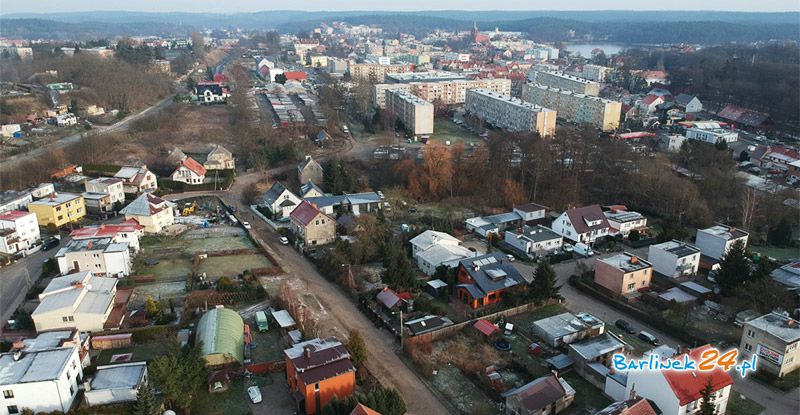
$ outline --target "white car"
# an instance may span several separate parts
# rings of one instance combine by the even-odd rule
[[[248,395],[250,399],[253,404],[257,404],[262,402],[262,396],[260,390],[257,386],[250,386],[247,390]]]
[[[572,245],[570,244],[564,244],[562,248],[563,251],[566,252],[573,252],[574,249]]]
[[[252,229],[251,228],[251,224],[250,226],[249,222],[242,222],[243,227],[248,230]]]
[[[515,257],[514,256],[510,254],[506,254],[506,256],[509,262],[511,262],[515,261]]]
[[[284,237],[281,237],[280,239],[280,243],[283,245],[288,245],[289,243],[289,242],[288,238]]]

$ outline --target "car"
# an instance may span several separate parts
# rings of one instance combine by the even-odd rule
[[[761,174],[761,170],[759,167],[755,166],[748,168],[747,171],[748,172],[755,175],[759,175]]]
[[[570,244],[564,244],[562,248],[564,252],[565,252],[569,253],[574,251],[574,247]]]
[[[289,242],[288,238],[284,237],[281,237],[280,239],[280,243],[283,245],[288,245],[289,243]]]
[[[655,346],[659,345],[658,339],[653,335],[645,331],[640,331],[638,335],[638,338],[646,342]]]
[[[253,404],[257,404],[262,402],[262,396],[260,390],[257,386],[251,386],[247,388],[247,393],[250,399],[250,400]]]
[[[59,245],[60,244],[60,240],[56,238],[52,238],[48,239],[43,242],[42,249],[43,251],[47,251]]]
[[[251,224],[250,226],[249,222],[243,221],[245,222],[242,222],[243,227],[248,230],[252,229],[251,228]]]
[[[510,254],[506,254],[506,256],[509,262],[511,262],[515,261],[516,258],[512,255]]]
[[[628,321],[622,319],[618,319],[615,323],[615,326],[621,329],[630,334],[635,334],[635,331],[632,326]]]

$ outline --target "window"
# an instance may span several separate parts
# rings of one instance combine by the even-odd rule
[[[62,319],[63,322],[67,322],[68,321],[68,317],[67,316],[63,316]]]
[[[19,412],[19,410],[17,406],[15,405],[11,405],[6,407],[9,414],[18,414]]]
[[[57,212],[60,211],[61,211],[61,206],[57,206],[55,209]]]
[[[69,370],[68,369],[66,373],[67,375],[67,379],[70,380],[72,376]]]
[[[70,385],[70,395],[74,395],[75,392],[73,387],[74,386]]]
[[[628,290],[632,290],[635,289],[636,284],[635,283],[631,283],[629,284],[628,285]]]
[[[754,337],[754,331],[750,329],[748,329],[747,334],[747,336],[751,338]]]
[[[68,321],[72,322],[74,321],[74,317],[72,316],[68,316]]]
[[[3,395],[5,399],[9,399],[14,398],[14,395],[13,390],[4,390],[3,393]]]
[[[745,343],[744,348],[748,351],[752,351],[752,347],[749,343]]]

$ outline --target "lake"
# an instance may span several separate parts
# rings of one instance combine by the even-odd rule
[[[581,43],[579,44],[571,44],[566,47],[567,51],[577,54],[578,53],[584,57],[591,57],[591,53],[593,49],[598,48],[602,49],[607,57],[629,47],[625,45],[605,43]]]

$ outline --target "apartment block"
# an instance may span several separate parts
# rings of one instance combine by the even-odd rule
[[[550,87],[570,91],[578,94],[582,94],[594,96],[598,96],[600,91],[600,84],[597,82],[571,75],[558,71],[539,71],[536,75],[536,83]]]
[[[386,108],[386,97],[387,91],[398,91],[410,93],[411,91],[411,84],[392,84],[382,83],[380,84],[374,84],[372,90],[373,106],[383,109]]]
[[[58,227],[62,226],[68,223],[77,221],[84,217],[86,213],[84,199],[81,195],[66,193],[57,194],[53,193],[50,196],[28,204],[28,210],[36,214],[38,222],[40,226],[45,226],[52,224]]]
[[[755,354],[759,356],[758,365],[760,370],[764,370],[781,378],[790,373],[800,368],[800,322],[784,315],[773,312],[749,321],[744,324],[739,351],[746,358]]]
[[[608,79],[612,71],[612,69],[604,66],[589,64],[583,65],[582,70],[580,73],[581,77],[591,81],[600,82],[606,82]]]
[[[409,93],[400,91],[387,91],[387,110],[394,114],[397,118],[401,120],[406,128],[411,131],[413,135],[424,135],[433,133],[434,123],[434,111],[433,104]]]
[[[622,103],[584,94],[579,94],[569,91],[534,83],[527,83],[523,89],[523,100],[541,106],[555,110],[560,118],[580,124],[587,123],[602,131],[612,131],[618,129],[621,116]]]
[[[424,82],[434,82],[460,80],[464,80],[465,76],[462,74],[446,71],[427,71],[425,72],[388,73],[385,78],[386,82],[391,83],[401,83]]]
[[[411,71],[409,65],[403,64],[397,64],[383,65],[376,63],[350,63],[348,70],[352,79],[359,81],[367,81],[379,83],[385,82],[385,76],[389,73],[403,73]]]
[[[505,95],[501,95],[485,90],[480,89],[466,91],[466,111],[470,114],[474,115],[497,127],[513,132],[534,132],[543,137],[551,136],[555,133],[556,117],[556,112],[550,109],[539,106]]]
[[[493,79],[457,80],[433,82],[413,82],[409,83],[377,84],[373,86],[373,104],[377,107],[386,108],[386,91],[391,90],[408,92],[425,100],[431,102],[438,100],[447,105],[462,104],[466,102],[466,91],[473,89],[484,89],[500,95],[511,95],[512,80],[503,78]]]

